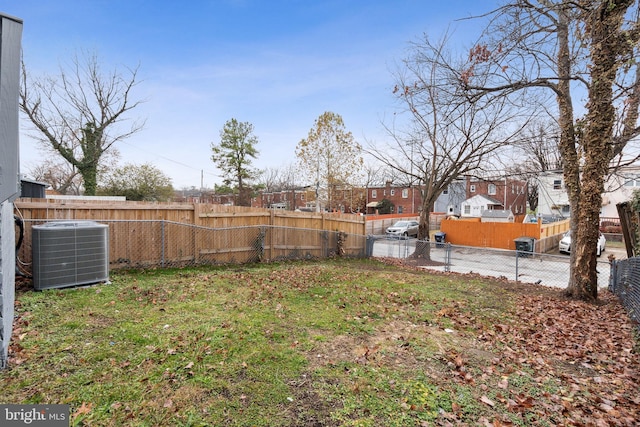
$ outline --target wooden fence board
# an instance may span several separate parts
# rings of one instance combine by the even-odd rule
[[[489,222],[482,222],[475,220],[455,220],[447,219],[442,221],[440,230],[446,234],[446,241],[455,245],[498,248],[516,250],[514,239],[521,237],[531,237],[536,239],[540,239],[540,225],[536,223],[511,223]]]
[[[346,214],[295,212],[216,205],[185,203],[158,203],[107,201],[84,201],[22,198],[15,201],[16,212],[24,219],[24,242],[18,255],[23,264],[31,263],[31,238],[33,225],[53,220],[90,220],[109,224],[109,253],[111,265],[116,267],[156,265],[159,259],[169,264],[214,262],[221,263],[249,262],[261,259],[285,259],[299,252],[305,256],[320,257],[327,256],[331,249],[335,251],[335,239],[331,237],[322,238],[318,230],[328,231],[326,236],[333,236],[335,231],[364,236],[365,220],[363,216]],[[364,241],[347,240],[346,251],[349,255],[363,253]],[[269,228],[270,232],[265,234],[259,227]]]

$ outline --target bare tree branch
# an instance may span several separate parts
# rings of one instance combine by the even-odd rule
[[[61,66],[59,77],[45,76],[41,78],[31,78],[24,63],[22,65],[22,83],[19,103],[21,111],[26,115],[36,131],[34,137],[47,148],[56,152],[80,172],[83,178],[86,194],[95,194],[98,168],[104,156],[114,151],[113,146],[118,142],[142,130],[144,122],[133,121],[128,127],[122,125],[127,120],[125,116],[140,105],[141,101],[131,101],[131,93],[138,83],[137,76],[138,69],[129,69],[126,76],[115,70],[106,74],[102,73],[97,56],[85,53],[83,57],[74,56],[71,66],[66,69]]]

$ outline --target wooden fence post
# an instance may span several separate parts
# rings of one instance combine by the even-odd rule
[[[274,244],[274,240],[273,233],[274,235],[275,215],[275,210],[271,210],[270,215],[269,226],[269,259],[272,260],[273,258]]]

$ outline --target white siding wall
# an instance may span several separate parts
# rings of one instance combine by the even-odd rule
[[[0,368],[4,368],[7,362],[8,348],[12,332],[14,312],[15,290],[15,229],[13,215],[13,203],[6,201],[0,204]]]

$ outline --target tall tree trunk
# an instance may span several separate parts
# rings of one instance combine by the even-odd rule
[[[419,221],[418,240],[416,243],[416,249],[411,257],[418,258],[430,259],[430,243],[428,242],[430,233],[430,214],[433,210],[434,203],[432,202],[433,196],[428,189],[423,191],[423,195]]]
[[[590,55],[591,59],[589,101],[587,106],[588,112],[586,117],[584,134],[582,138],[583,158],[584,163],[582,169],[580,199],[577,211],[572,214],[577,217],[576,240],[572,240],[572,251],[575,258],[573,282],[566,292],[574,297],[583,300],[596,300],[598,293],[596,262],[596,254],[599,229],[599,216],[604,188],[604,182],[609,166],[615,118],[615,110],[613,104],[614,83],[618,66],[617,61],[626,41],[620,36],[624,15],[633,0],[611,0],[600,2],[591,12],[587,24],[588,31],[591,41]]]
[[[83,179],[84,191],[84,195],[91,196],[95,196],[97,188],[97,166],[88,165],[86,166],[80,166],[78,169]]]
[[[574,114],[572,102],[570,82],[571,71],[571,61],[569,45],[569,20],[566,9],[560,7],[558,11],[558,22],[557,26],[558,48],[557,60],[559,81],[556,88],[559,111],[559,119],[560,135],[559,148],[563,161],[563,175],[570,206],[570,228],[572,236],[572,242],[576,241],[575,231],[577,227],[578,218],[576,214],[580,209],[580,175],[576,136],[574,124]],[[575,284],[574,274],[576,263],[576,251],[571,251],[570,260],[570,276],[566,293],[570,295],[574,293],[573,289]]]

